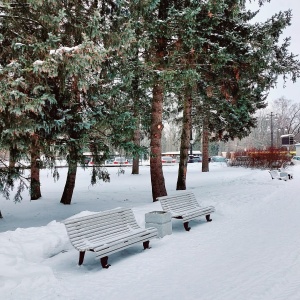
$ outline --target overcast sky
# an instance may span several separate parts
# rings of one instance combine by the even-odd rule
[[[286,37],[291,36],[291,42],[290,51],[295,54],[300,55],[300,37],[299,39],[300,31],[300,0],[271,0],[271,3],[266,3],[263,7],[259,8],[256,0],[255,3],[249,4],[249,8],[252,10],[260,9],[257,19],[259,21],[265,20],[277,12],[281,11],[285,11],[291,8],[293,17],[292,20],[292,25],[290,26],[284,31],[283,36]],[[279,81],[276,89],[271,90],[268,99],[269,102],[275,99],[279,98],[283,96],[288,99],[292,100],[294,102],[300,102],[300,77],[295,84],[291,82],[293,81],[288,81],[285,88],[283,88],[283,80]],[[300,56],[298,59],[300,60]]]

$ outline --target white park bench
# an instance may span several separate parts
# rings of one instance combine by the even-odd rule
[[[278,169],[280,170],[269,170],[269,174],[270,173],[272,179],[276,179],[283,180],[287,181],[289,179],[293,179],[293,175],[290,171],[283,169],[284,170]]]
[[[206,216],[206,220],[209,222],[213,220],[209,217],[211,213],[215,212],[215,208],[213,206],[201,207],[197,201],[194,194],[191,192],[184,192],[186,193],[179,192],[178,194],[167,196],[159,197],[156,199],[160,201],[163,210],[171,213],[172,217],[178,219],[182,219],[185,230],[188,231],[190,230],[189,223],[192,220],[202,216]]]
[[[138,225],[131,209],[125,208],[117,208],[115,209],[101,212],[82,217],[68,219],[64,221],[71,244],[79,251],[79,265],[83,264],[84,256],[86,251],[92,251],[96,253],[96,258],[100,258],[101,264],[103,268],[107,268],[111,265],[108,264],[108,255],[120,251],[138,243],[142,242],[144,249],[149,248],[150,239],[158,236],[158,232],[156,228],[152,227],[143,229]]]

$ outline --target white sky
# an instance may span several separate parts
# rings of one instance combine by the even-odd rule
[[[300,55],[300,41],[299,37],[300,25],[300,0],[271,0],[271,2],[266,4],[260,8],[260,12],[256,19],[259,21],[263,21],[280,11],[285,11],[291,8],[293,16],[292,21],[292,25],[285,30],[283,34],[284,37],[291,37],[291,42],[290,51],[295,54]],[[281,80],[279,81],[276,89],[271,90],[268,99],[269,102],[275,99],[277,99],[283,96],[286,98],[291,100],[296,103],[300,101],[299,95],[300,87],[300,77],[296,83],[292,83],[292,81],[288,81],[285,88],[283,88],[283,81]],[[257,0],[247,6],[252,10],[258,9]]]

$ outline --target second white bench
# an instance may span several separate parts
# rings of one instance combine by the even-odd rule
[[[269,172],[271,176],[272,179],[277,179],[287,181],[289,179],[293,179],[293,174],[287,170],[282,170],[278,169],[280,170],[269,170]]]
[[[191,192],[184,192],[186,193],[178,192],[180,193],[168,196],[159,197],[156,199],[160,201],[163,210],[171,213],[172,217],[178,219],[182,219],[185,230],[190,231],[189,222],[190,221],[198,217],[205,216],[208,222],[213,221],[210,217],[211,213],[215,212],[215,208],[213,206],[201,207],[197,201],[194,194]]]

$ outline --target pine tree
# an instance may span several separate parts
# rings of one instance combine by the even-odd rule
[[[291,75],[292,80],[295,80],[299,73],[299,64],[294,55],[288,52],[289,40],[285,40],[281,46],[279,43],[280,34],[284,28],[290,24],[291,18],[290,11],[278,13],[269,20],[260,24],[249,24],[249,22],[256,14],[244,11],[243,5],[239,6],[237,1],[233,1],[232,5],[228,6],[220,23],[214,36],[213,42],[217,42],[222,49],[226,46],[226,50],[232,59],[218,70],[218,75],[222,78],[223,82],[212,80],[219,88],[219,92],[214,89],[210,98],[202,89],[202,97],[207,108],[206,112],[210,117],[210,122],[209,126],[210,132],[218,132],[217,137],[224,140],[232,139],[236,137],[241,138],[249,134],[251,129],[256,125],[254,114],[258,109],[265,107],[265,100],[269,89],[273,87],[279,75]],[[216,51],[220,52],[218,47]],[[215,111],[212,115],[211,111]]]
[[[290,22],[290,12],[280,13],[264,23],[260,24],[248,24],[255,14],[250,12],[245,12],[243,2],[231,1],[218,6],[214,2],[209,2],[201,7],[197,15],[197,23],[188,20],[195,37],[187,39],[182,39],[183,48],[187,42],[195,55],[195,67],[198,88],[198,103],[194,102],[194,106],[199,107],[200,117],[197,121],[203,123],[203,137],[208,144],[208,133],[218,131],[220,138],[225,139],[244,136],[249,134],[251,127],[255,126],[254,113],[265,105],[264,100],[268,91],[275,83],[279,74],[290,74],[294,81],[299,74],[299,64],[294,55],[288,53],[288,39],[281,45],[277,42],[281,32]],[[204,171],[208,171],[208,153],[204,152],[207,159],[202,164]],[[207,143],[203,148],[208,149]]]
[[[4,38],[4,52],[9,54],[1,60],[2,69],[1,76],[1,111],[5,117],[14,117],[17,113],[18,119],[23,126],[12,128],[12,124],[8,123],[3,124],[6,135],[2,134],[1,142],[2,146],[10,145],[14,140],[18,150],[25,154],[29,152],[31,136],[37,136],[42,151],[50,157],[54,157],[56,153],[51,150],[51,145],[56,145],[56,151],[68,155],[69,169],[66,186],[61,202],[65,204],[70,204],[76,176],[77,163],[81,162],[84,146],[92,144],[94,150],[107,152],[109,143],[116,144],[128,150],[132,149],[132,143],[128,142],[127,135],[131,135],[135,122],[132,114],[121,107],[117,100],[121,99],[121,91],[116,92],[114,88],[118,73],[114,66],[115,59],[130,40],[130,33],[124,23],[120,29],[124,35],[119,39],[110,39],[114,14],[121,10],[121,4],[118,8],[113,2],[85,1],[46,1],[42,3],[35,1],[28,1],[28,5],[19,7],[6,6],[2,8],[5,12],[6,21],[2,24],[1,33]],[[8,101],[12,96],[18,100],[12,103]],[[103,131],[99,131],[99,124],[103,124]],[[65,145],[58,145],[63,137]],[[102,138],[91,140],[91,135]]]

